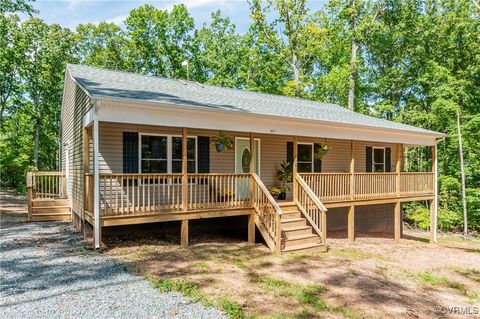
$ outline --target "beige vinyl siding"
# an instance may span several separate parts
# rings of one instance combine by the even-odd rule
[[[65,86],[61,114],[61,119],[62,135],[61,133],[62,144],[68,143],[70,147],[69,155],[70,169],[70,182],[67,189],[72,206],[72,211],[83,219],[84,209],[84,201],[83,197],[84,187],[83,154],[83,117],[91,108],[91,100],[87,95],[70,77],[67,72],[65,79]],[[65,147],[62,147],[62,170],[65,171],[65,160],[66,152]]]
[[[101,122],[99,126],[100,140],[100,173],[123,173],[123,132],[136,132],[144,134],[158,134],[181,135],[181,128],[117,123]],[[255,134],[255,138],[260,138],[260,177],[267,186],[278,186],[277,173],[282,161],[287,159],[287,141],[293,142],[293,136]],[[298,137],[298,142],[328,144],[331,148],[330,152],[325,155],[322,162],[322,172],[349,172],[350,162],[350,140],[344,140],[303,137]],[[210,173],[231,173],[235,171],[235,150],[216,152],[214,145],[210,145]],[[396,158],[396,144],[373,143],[360,141],[355,141],[356,172],[365,172],[366,146],[392,147],[392,171],[394,171]],[[213,136],[219,133],[215,130],[188,129],[188,135],[197,136]],[[227,132],[232,138],[239,137],[249,137],[249,133],[239,132]]]

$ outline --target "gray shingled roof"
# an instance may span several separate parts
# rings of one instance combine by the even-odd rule
[[[78,65],[68,65],[67,68],[72,77],[94,98],[106,97],[132,99],[142,101],[156,102],[164,104],[224,110],[289,118],[315,120],[354,125],[369,126],[377,128],[393,129],[423,134],[442,136],[443,134],[403,124],[356,113],[335,104],[318,102],[309,100],[214,86],[208,85],[203,85],[193,82],[151,76],[147,76],[130,73]]]

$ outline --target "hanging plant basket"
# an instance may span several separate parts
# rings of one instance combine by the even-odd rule
[[[217,136],[213,136],[212,138],[212,142],[215,146],[216,151],[219,152],[227,151],[233,148],[234,144],[234,139],[229,136],[228,134],[223,131],[219,131],[219,133]]]

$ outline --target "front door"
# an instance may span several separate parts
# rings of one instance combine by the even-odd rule
[[[236,138],[235,143],[235,173],[250,173],[250,160],[251,156],[250,149],[250,140],[247,138]],[[249,188],[250,186],[249,179],[239,179],[236,184],[236,194],[237,198],[242,199],[246,199],[250,198],[250,193]],[[260,144],[260,140],[256,139],[254,144],[255,150],[254,148],[255,154],[254,155],[255,159],[254,168],[254,172],[259,175],[260,163],[259,157]]]
[[[249,173],[251,152],[250,151],[250,140],[247,138],[236,138],[235,145],[235,173]],[[255,138],[254,149],[254,158],[255,156],[254,172],[259,175],[260,163],[259,157],[260,144],[260,140]]]

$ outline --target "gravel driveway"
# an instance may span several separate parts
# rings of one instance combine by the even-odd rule
[[[126,266],[113,258],[88,251],[83,248],[82,237],[69,223],[26,223],[16,218],[12,218],[13,214],[2,213],[0,236],[0,318],[90,318],[225,318],[224,314],[212,308],[207,308],[176,293],[161,293],[140,276],[125,270]]]

